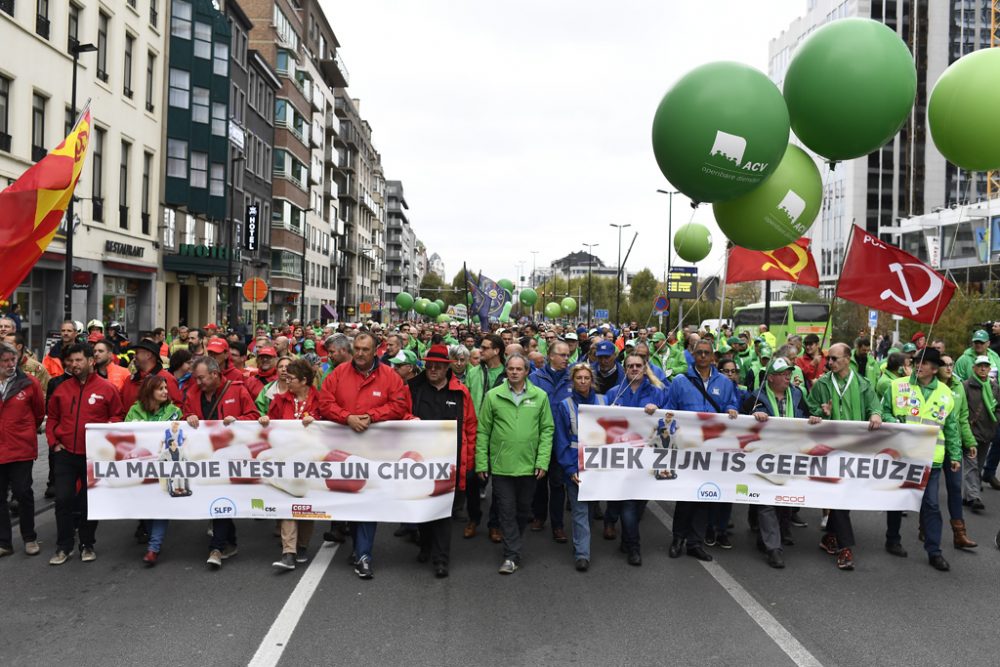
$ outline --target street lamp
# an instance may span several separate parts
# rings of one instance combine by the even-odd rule
[[[72,320],[73,259],[74,255],[73,243],[74,229],[73,221],[74,215],[74,196],[70,196],[67,206],[66,215],[65,271],[64,319]],[[78,112],[76,102],[77,92],[77,71],[80,54],[98,51],[97,47],[91,43],[76,43],[71,46],[70,51],[73,57],[73,66],[71,82],[71,106],[75,123]]]
[[[621,285],[622,272],[621,261],[621,233],[622,229],[630,227],[632,224],[620,224],[610,223],[610,226],[618,229],[618,265],[616,285],[617,287],[615,316],[615,322],[620,324],[620,307]]]
[[[669,299],[669,276],[672,266],[672,199],[674,195],[680,194],[680,191],[670,191],[659,189],[655,192],[669,196],[668,209],[668,229],[666,273],[664,277],[664,286],[666,295]],[[668,311],[667,320],[667,329],[669,329],[670,316]]]
[[[592,327],[592,275],[592,268],[593,256],[592,249],[600,244],[592,244],[582,243],[583,246],[588,248],[588,293],[587,297],[588,305],[588,329]]]

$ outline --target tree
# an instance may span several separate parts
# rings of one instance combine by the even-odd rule
[[[420,296],[432,300],[441,299],[447,301],[447,296],[450,295],[450,289],[445,290],[445,283],[435,272],[429,271],[424,276],[419,287]]]

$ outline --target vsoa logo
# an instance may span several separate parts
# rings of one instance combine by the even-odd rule
[[[237,514],[236,504],[231,499],[222,497],[213,500],[210,506],[210,517],[214,519],[227,518],[234,518]]]
[[[714,483],[709,482],[703,484],[698,488],[697,495],[698,500],[709,501],[717,501],[721,499],[721,491],[719,486]]]

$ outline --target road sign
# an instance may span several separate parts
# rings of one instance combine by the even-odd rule
[[[672,297],[690,299],[697,298],[698,278],[697,267],[672,267],[667,277],[667,296]]]
[[[243,288],[243,294],[246,300],[257,303],[265,300],[268,293],[268,287],[264,280],[260,278],[251,278],[244,283]]]
[[[870,309],[868,314],[869,326],[872,329],[876,329],[878,322],[878,310]]]
[[[660,295],[655,299],[653,309],[658,314],[663,314],[669,312],[670,303],[669,298],[664,295]]]
[[[609,309],[595,309],[595,318],[601,320],[605,320],[609,319]]]

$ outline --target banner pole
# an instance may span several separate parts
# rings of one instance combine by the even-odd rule
[[[726,296],[726,289],[728,282],[728,261],[732,246],[731,243],[727,242],[724,254],[724,261],[723,276],[721,292],[719,314],[719,328],[721,332],[722,327],[721,323],[723,318],[724,308],[724,304]]]

